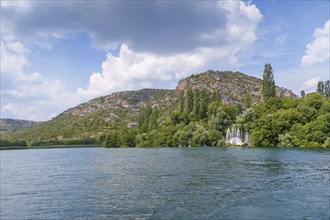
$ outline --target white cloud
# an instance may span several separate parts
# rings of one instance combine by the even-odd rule
[[[39,108],[40,107],[25,104],[19,103],[7,103],[1,109],[3,113],[7,113],[15,115],[16,118],[19,119],[33,120],[36,121],[44,120],[49,117]]]
[[[21,1],[17,0],[13,1],[8,1],[9,0],[5,1],[1,1],[1,3],[0,3],[2,8],[7,9],[14,8],[20,11],[23,11],[29,9],[30,4],[29,1]]]
[[[7,74],[13,74],[17,76],[17,75],[22,74],[24,66],[28,65],[28,61],[26,57],[26,53],[29,51],[24,45],[19,42],[15,41],[11,42],[8,43],[2,40],[1,43],[1,75],[3,76]]]
[[[305,54],[302,58],[301,60],[301,64],[302,66],[306,66],[315,64],[327,61],[329,62],[330,52],[330,36],[329,38],[330,30],[330,20],[329,20],[325,23],[323,28],[317,28],[314,32],[313,36],[314,38],[313,42],[307,44]]]
[[[63,82],[59,79],[49,79],[42,73],[37,72],[27,73],[24,68],[29,64],[28,55],[31,51],[23,39],[15,37],[19,33],[26,33],[30,38],[28,42],[35,46],[34,41],[43,40],[50,38],[63,38],[68,28],[71,32],[85,30],[90,36],[98,32],[95,28],[104,27],[103,23],[118,26],[111,19],[94,18],[102,23],[97,27],[89,23],[84,24],[86,5],[79,5],[78,16],[68,22],[54,21],[52,16],[44,18],[45,23],[50,23],[54,26],[44,27],[37,14],[34,16],[33,12],[38,13],[46,6],[40,3],[34,3],[25,8],[26,21],[17,13],[12,19],[5,15],[6,31],[6,36],[2,36],[1,43],[1,59],[2,64],[1,75],[7,76],[2,84],[6,84],[6,88],[1,88],[2,99],[1,113],[18,118],[38,120],[46,120],[69,107],[73,107],[83,101],[102,95],[106,95],[112,92],[126,90],[134,90],[148,87],[157,88],[174,88],[178,80],[192,74],[199,73],[208,69],[227,70],[238,70],[241,64],[241,60],[253,53],[253,45],[257,37],[257,27],[262,17],[260,11],[253,5],[235,1],[226,1],[217,3],[218,9],[212,9],[212,13],[207,19],[203,17],[204,13],[196,5],[192,6],[195,14],[186,21],[186,16],[179,15],[180,10],[186,9],[187,4],[177,3],[181,8],[176,12],[179,20],[174,29],[180,31],[172,36],[162,34],[171,29],[169,24],[175,24],[172,18],[168,21],[161,21],[164,29],[160,27],[153,28],[154,23],[143,24],[148,32],[140,36],[141,30],[131,26],[136,38],[124,38],[130,36],[130,33],[120,33],[121,46],[117,57],[109,52],[101,67],[102,71],[91,74],[89,84],[84,88],[79,88],[76,93],[68,92]],[[171,4],[154,3],[148,13],[152,12],[153,7],[162,7],[170,13],[176,8]],[[54,6],[67,11],[53,10],[63,15],[72,14],[71,9],[64,7],[65,3]],[[100,39],[114,33],[113,30],[121,31],[117,28],[106,28],[112,31],[101,32],[97,34]],[[157,53],[164,47],[178,47],[178,49],[170,49],[165,53]],[[108,45],[114,42],[120,42],[114,37],[102,45]],[[141,6],[137,4],[137,8],[131,8],[133,14],[142,13],[137,11]],[[194,25],[205,27],[200,33],[195,33],[198,29]],[[196,17],[201,22],[190,26]],[[151,35],[160,30],[159,38]],[[26,22],[36,26],[25,27]],[[5,13],[15,11],[10,4],[10,10]],[[211,9],[209,4],[205,4],[206,9]],[[182,36],[177,40],[176,35]],[[101,14],[105,11],[99,9]],[[206,20],[213,23],[209,25]],[[95,10],[94,5],[90,10]],[[148,34],[148,40],[144,37]],[[155,46],[155,50],[149,49]],[[193,35],[193,38],[186,38]],[[128,21],[126,17],[124,23]],[[59,25],[64,25],[63,29]],[[179,29],[185,27],[183,31]]]
[[[226,25],[227,29],[225,34],[229,34],[227,37],[233,41],[237,41],[249,43],[253,42],[257,39],[256,32],[257,27],[262,17],[262,15],[255,5],[248,4],[243,2],[233,1],[222,1],[218,4],[229,12],[227,17],[228,21]]]
[[[164,84],[167,89],[170,85],[174,86],[178,80],[194,73],[199,73],[206,70],[205,67],[212,69],[238,69],[240,65],[235,54],[240,50],[234,46],[230,47],[216,48],[200,48],[190,52],[166,56],[159,56],[148,53],[140,53],[130,50],[126,44],[122,44],[118,58],[109,53],[106,60],[102,65],[102,72],[94,73],[90,77],[88,89],[78,89],[77,93],[79,97],[88,97],[90,98],[111,93],[116,91],[141,89],[146,87],[159,88]]]
[[[226,28],[217,30],[213,33],[209,34],[202,34],[201,37],[211,39],[224,39],[227,43],[223,43],[216,47],[200,47],[184,52],[167,55],[159,55],[152,53],[134,51],[126,44],[122,44],[118,56],[113,56],[110,52],[102,65],[102,71],[92,74],[89,80],[89,86],[85,89],[81,88],[77,90],[78,97],[94,97],[107,94],[115,91],[140,89],[146,87],[153,87],[158,88],[166,84],[165,88],[174,87],[178,80],[194,73],[199,73],[208,69],[227,70],[238,70],[240,66],[240,57],[248,56],[252,51],[253,44],[257,38],[256,30],[262,16],[259,10],[255,6],[235,1],[225,1],[219,3],[219,7],[227,10],[227,21]]]
[[[239,41],[252,42],[256,39],[254,32],[262,16],[260,12],[255,5],[238,1],[196,1],[191,2],[173,1],[151,1],[129,2],[123,1],[96,1],[90,4],[83,1],[79,2],[66,1],[48,2],[28,1],[25,6],[20,6],[20,3],[2,6],[2,24],[17,36],[23,43],[27,42],[35,44],[42,42],[47,45],[46,41],[52,38],[61,38],[68,34],[78,32],[87,32],[93,41],[93,45],[102,48],[115,49],[124,42],[133,50],[137,52],[148,52],[156,54],[170,54],[183,52],[200,47],[210,47],[222,45],[229,41],[235,41],[238,37]],[[26,9],[21,12],[22,8]]]
[[[297,94],[300,94],[300,90],[305,90],[306,93],[316,91],[316,86],[319,80],[326,81],[329,77],[329,73],[330,65],[327,61],[319,64],[307,66],[302,66],[298,65],[287,69],[283,69],[275,72],[275,78],[276,84],[290,89]]]
[[[54,114],[64,110],[69,106],[76,104],[80,101],[75,94],[69,93],[66,89],[64,84],[58,79],[53,80],[45,78],[42,74],[37,72],[29,73],[25,72],[24,67],[29,64],[27,57],[30,51],[25,45],[13,38],[4,38],[1,42],[1,115],[7,115],[16,118],[35,120],[48,120]]]
[[[308,92],[315,91],[317,84],[320,80],[320,77],[318,76],[313,78],[312,78],[304,82],[301,88],[301,90],[305,90],[305,92]]]

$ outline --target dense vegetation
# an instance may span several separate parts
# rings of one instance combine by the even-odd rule
[[[107,137],[106,146],[110,147],[129,146],[140,146],[144,147],[157,146],[225,146],[225,133],[227,129],[234,124],[250,132],[252,141],[250,146],[258,146],[269,147],[273,146],[286,147],[321,147],[330,148],[330,99],[324,97],[318,93],[311,93],[306,95],[306,97],[297,99],[281,98],[272,97],[263,103],[243,111],[237,107],[224,105],[219,101],[213,98],[203,98],[203,93],[208,97],[204,91],[190,91],[188,90],[184,101],[180,98],[183,105],[179,104],[178,110],[168,113],[162,113],[157,109],[153,109],[149,106],[141,110],[139,128],[129,133],[120,131],[111,131]],[[132,136],[136,135],[135,140]]]
[[[318,93],[311,93],[302,98],[296,99],[272,98],[254,108],[254,120],[244,124],[250,129],[252,138],[251,146],[263,146],[308,147],[330,147],[330,99],[324,97]]]
[[[224,105],[219,92],[205,89],[189,89],[180,91],[177,98],[170,104],[165,107],[154,107],[150,104],[144,105],[137,114],[120,111],[114,113],[119,117],[114,121],[106,121],[103,116],[111,114],[105,110],[100,110],[86,116],[80,116],[69,114],[59,116],[55,119],[17,132],[2,135],[1,146],[15,145],[26,146],[55,145],[96,144],[102,144],[106,147],[175,147],[180,146],[184,147],[213,146],[226,146],[225,139],[227,129],[234,126],[249,132],[251,136],[251,146],[277,147],[319,147],[330,148],[330,112],[329,81],[318,83],[317,92],[305,94],[300,98],[283,98],[275,97],[274,82],[271,67],[268,63],[265,67],[263,95],[264,102],[257,105],[252,105],[250,93],[245,95],[243,105]],[[130,121],[138,122],[132,126],[128,126]]]

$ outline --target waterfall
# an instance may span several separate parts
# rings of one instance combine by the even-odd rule
[[[245,144],[250,145],[250,136],[248,132],[245,132],[245,136],[244,141]]]
[[[231,138],[231,132],[229,128],[228,127],[226,134],[226,144]]]
[[[229,127],[227,130],[226,135],[226,139],[225,143],[228,144],[237,146],[241,146],[244,144],[250,145],[249,144],[250,140],[249,133],[246,131],[239,129],[241,128],[237,128],[234,126],[230,129]],[[244,143],[242,140],[244,137]]]

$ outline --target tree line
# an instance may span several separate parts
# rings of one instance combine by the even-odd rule
[[[222,146],[226,145],[225,138],[227,129],[233,126],[243,129],[251,134],[251,146],[277,147],[330,147],[330,113],[329,80],[324,82],[320,81],[314,93],[304,94],[299,98],[284,98],[276,97],[276,90],[274,76],[271,64],[265,64],[262,83],[262,102],[257,105],[253,105],[250,94],[245,96],[243,105],[224,105],[219,91],[211,91],[204,89],[196,89],[188,88],[187,90],[178,92],[178,98],[174,104],[162,109],[148,105],[141,107],[138,115],[131,116],[122,114],[122,119],[112,123],[104,121],[102,117],[108,112],[99,112],[87,117],[77,117],[71,116],[61,117],[56,120],[40,124],[34,129],[26,129],[12,135],[12,139],[5,140],[1,138],[0,146],[17,145],[26,146],[88,144],[102,144],[106,147],[175,147]],[[120,121],[129,118],[138,122],[136,127],[127,127],[127,121]]]

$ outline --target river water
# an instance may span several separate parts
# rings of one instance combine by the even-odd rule
[[[233,147],[231,148],[188,148],[124,149],[86,148],[17,150],[0,151],[1,161],[1,184],[0,219],[168,219],[330,219],[330,151],[320,150],[287,149],[271,148],[249,148]]]

